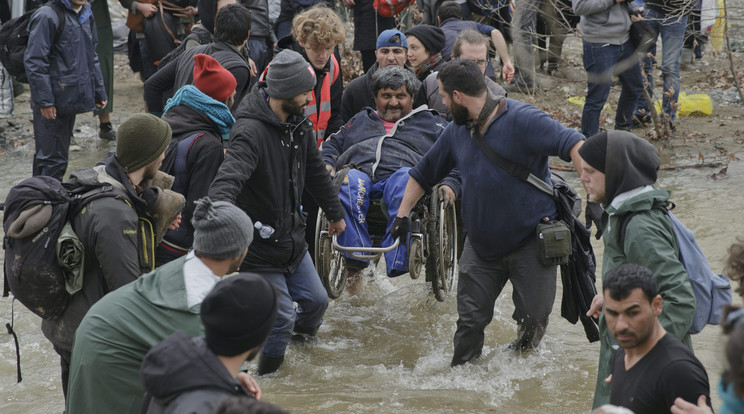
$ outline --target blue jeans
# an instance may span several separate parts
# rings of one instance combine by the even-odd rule
[[[649,22],[652,28],[661,35],[662,49],[662,61],[661,68],[663,79],[663,90],[666,91],[673,87],[674,94],[671,98],[664,94],[662,104],[663,110],[673,121],[676,115],[676,110],[671,104],[678,101],[680,84],[679,66],[688,16],[667,16],[663,13],[649,8],[644,19]],[[643,66],[648,84],[647,89],[649,96],[653,97],[653,67],[654,58],[647,55],[656,56],[656,47],[649,50],[644,60]],[[640,97],[636,109],[636,114],[640,115],[640,110],[644,110],[646,115],[650,113],[648,104],[643,97]]]
[[[643,85],[640,67],[633,47],[629,41],[622,45],[616,45],[604,43],[583,42],[583,63],[588,75],[587,93],[581,121],[581,132],[587,137],[598,134],[600,115],[610,93],[612,76],[616,74],[620,79],[622,87],[615,118],[615,129],[628,130],[632,127],[632,117],[637,101],[641,94]]]
[[[316,331],[322,323],[322,318],[328,306],[328,297],[314,266],[309,254],[306,253],[296,270],[290,273],[265,273],[245,272],[263,277],[275,287],[279,295],[279,303],[277,320],[262,350],[264,354],[274,357],[283,356],[294,331],[306,333]],[[297,308],[294,307],[293,302],[297,302]]]
[[[33,176],[50,176],[62,181],[64,175],[67,168],[69,148],[75,122],[76,115],[60,114],[58,110],[56,119],[51,120],[43,117],[38,106],[31,104],[32,109],[35,147],[32,172]]]
[[[366,219],[370,201],[382,199],[387,209],[389,216],[385,234],[382,243],[383,247],[391,246],[394,241],[389,232],[393,221],[396,216],[408,180],[410,167],[405,167],[398,170],[386,179],[374,183],[365,173],[355,169],[349,170],[339,192],[339,197],[345,213],[344,219],[347,224],[346,230],[338,237],[338,241],[342,246],[361,247],[372,247]],[[403,240],[397,248],[385,254],[386,269],[388,276],[398,276],[408,272],[408,256],[407,241]]]

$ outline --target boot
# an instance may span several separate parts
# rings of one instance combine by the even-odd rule
[[[154,220],[153,224],[156,235],[156,245],[160,244],[170,225],[182,211],[185,206],[185,200],[184,196],[171,190],[164,190],[159,187],[155,186],[146,189],[143,193],[143,197],[148,203],[148,211]]]
[[[257,370],[256,375],[261,376],[275,372],[279,369],[284,360],[284,355],[276,357],[269,356],[263,353],[262,353],[259,361]]]

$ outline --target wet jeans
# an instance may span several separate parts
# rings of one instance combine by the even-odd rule
[[[641,94],[643,86],[640,68],[635,51],[631,43],[627,41],[624,45],[616,45],[605,43],[583,43],[583,63],[587,73],[588,82],[586,98],[581,121],[581,133],[588,137],[599,133],[600,115],[610,93],[612,76],[617,74],[622,86],[615,117],[615,129],[628,130],[632,127],[632,117],[637,101]]]
[[[673,121],[676,115],[676,110],[671,104],[678,101],[680,85],[680,79],[679,66],[688,16],[684,15],[667,15],[649,8],[644,18],[656,32],[660,34],[662,45],[662,61],[661,68],[663,80],[663,91],[668,91],[671,87],[675,93],[670,98],[664,92],[662,103],[664,113],[669,114]],[[654,58],[647,55],[656,56],[656,48],[651,48],[644,59],[643,66],[648,84],[649,97],[653,97],[653,66]],[[650,114],[648,104],[644,98],[640,97],[636,109],[636,113],[640,114],[640,109],[644,110],[646,114]],[[679,14],[684,13],[679,10]]]
[[[293,331],[307,333],[316,332],[322,323],[322,318],[328,306],[328,296],[316,271],[309,254],[307,252],[296,270],[291,273],[259,273],[247,272],[264,278],[276,288],[279,294],[279,308],[276,322],[262,351],[266,355],[274,357],[283,356]],[[296,310],[293,303],[297,303]]]
[[[556,289],[556,266],[544,267],[538,261],[536,240],[532,238],[522,247],[497,260],[484,260],[477,255],[467,238],[460,261],[459,280],[457,290],[457,301],[458,315],[457,328],[454,338],[454,354],[450,365],[456,366],[477,358],[481,355],[484,342],[484,330],[493,318],[495,302],[508,280],[513,286],[512,298],[515,308],[512,318],[518,322],[518,337],[514,344],[521,349],[533,348],[539,344],[546,329],[554,301]]]
[[[41,114],[40,108],[32,104],[35,151],[32,172],[33,176],[48,176],[53,177],[61,181],[67,168],[69,148],[75,122],[76,115],[63,115],[58,112],[56,119],[46,119]]]

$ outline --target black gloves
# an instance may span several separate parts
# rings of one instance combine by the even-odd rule
[[[400,217],[396,216],[392,224],[390,231],[391,236],[395,239],[399,237],[401,238],[401,242],[405,243],[407,236],[410,231],[411,221],[409,217]]]

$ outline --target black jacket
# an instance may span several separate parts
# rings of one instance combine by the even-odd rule
[[[237,83],[235,99],[235,103],[231,109],[234,113],[240,101],[249,88],[250,78],[250,69],[246,57],[233,46],[219,40],[214,40],[214,42],[189,49],[185,51],[176,59],[160,69],[145,82],[144,89],[145,101],[149,112],[162,113],[166,99],[186,84],[193,84],[193,72],[194,64],[193,57],[197,54],[207,54],[219,62],[222,66],[233,74]]]
[[[343,92],[341,116],[344,123],[348,122],[352,117],[361,111],[366,107],[370,107],[376,110],[376,104],[372,90],[372,76],[379,66],[376,61],[366,73],[350,81]]]
[[[233,395],[252,397],[229,372],[212,351],[208,349],[204,337],[192,338],[179,330],[151,349],[144,358],[140,371],[140,376],[147,393],[143,403],[142,413],[153,414],[178,413],[211,414],[223,399]]]
[[[295,270],[307,250],[305,239],[305,215],[301,207],[302,194],[305,187],[319,205],[326,213],[330,221],[338,221],[344,217],[341,205],[313,137],[311,124],[305,116],[291,116],[287,122],[282,122],[269,106],[265,83],[259,81],[237,110],[237,122],[232,128],[226,157],[209,191],[210,198],[232,202],[245,211],[255,222],[259,221],[274,228],[274,233],[269,239],[262,239],[257,231],[242,266],[253,271],[290,272]]]
[[[173,137],[165,153],[166,160],[176,157],[178,145],[182,140],[191,136],[196,133],[205,134],[194,141],[187,153],[186,160],[186,172],[185,183],[178,182],[183,178],[177,175],[173,189],[183,194],[186,199],[186,204],[182,213],[182,219],[180,227],[177,231],[169,230],[164,239],[188,250],[193,243],[193,228],[190,221],[195,207],[194,202],[208,194],[209,187],[224,159],[224,154],[221,134],[214,122],[207,115],[184,105],[173,106],[162,118],[172,127]],[[171,167],[166,173],[175,176],[175,170]],[[167,165],[164,161],[163,168]]]
[[[373,7],[374,0],[357,0],[353,9],[354,25],[354,40],[353,49],[360,51],[372,51],[376,50],[376,42],[379,35],[385,30],[395,28],[395,17],[388,18],[380,17],[375,11]]]
[[[94,168],[86,168],[73,171],[68,182],[74,186],[92,186],[108,183],[122,191],[126,196],[101,198],[90,202],[83,211],[71,220],[73,228],[85,247],[83,286],[81,290],[73,295],[66,309],[58,320],[42,320],[42,332],[56,347],[71,352],[74,334],[81,321],[91,306],[108,293],[135,280],[141,273],[153,270],[152,263],[142,259],[141,254],[143,247],[139,217],[147,217],[145,201],[137,195],[126,175],[113,154],[109,154],[100,165]]]

